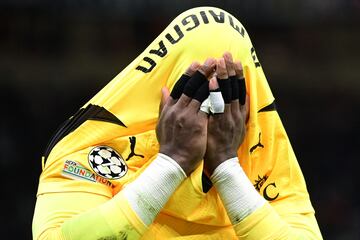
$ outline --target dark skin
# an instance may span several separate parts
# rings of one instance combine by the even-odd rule
[[[246,130],[245,126],[248,112],[248,101],[243,105],[239,104],[239,99],[235,99],[229,104],[225,104],[225,110],[223,114],[210,115],[208,120],[207,143],[206,152],[204,158],[204,168],[207,175],[211,176],[216,167],[226,160],[237,156],[237,151],[244,139]],[[243,77],[243,73],[241,63],[239,62],[234,63],[230,53],[225,53],[222,58],[217,61],[216,75],[220,80],[225,79],[231,76],[236,76],[239,78]],[[210,90],[218,87],[216,79],[212,78],[210,81]]]
[[[189,97],[184,94],[177,100],[173,99],[169,94],[168,90],[163,88],[162,108],[159,120],[156,129],[157,136],[160,146],[160,152],[172,158],[180,165],[188,176],[196,167],[205,154],[207,138],[207,125],[208,119],[207,114],[199,110],[201,103],[198,101]],[[214,71],[216,61],[213,59],[207,59],[203,65],[193,63],[186,72],[187,75],[192,76],[198,69],[205,77],[209,77]]]
[[[245,134],[245,124],[248,113],[248,97],[245,105],[240,105],[239,100],[234,100],[229,104],[225,104],[225,109],[224,113],[209,116],[205,113],[199,110],[201,103],[183,94],[178,100],[173,99],[169,95],[169,91],[165,86],[162,90],[162,100],[160,106],[160,116],[156,130],[157,136],[160,146],[160,152],[167,155],[175,160],[183,169],[188,176],[198,165],[203,158],[204,160],[204,170],[210,176],[218,165],[230,158],[237,156],[237,150],[243,141]],[[219,87],[215,75],[221,80],[233,76],[242,77],[242,67],[240,62],[234,62],[230,53],[225,53],[222,58],[217,60],[210,58],[202,65],[195,62],[188,68],[185,74],[192,76],[198,70],[209,79],[209,87],[211,91]]]

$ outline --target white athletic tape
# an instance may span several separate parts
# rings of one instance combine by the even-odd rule
[[[240,165],[237,157],[228,160],[220,164],[214,171],[214,172],[210,178],[217,190],[227,211],[229,217],[233,225],[238,223],[256,210],[264,205],[266,201],[259,194],[255,189],[243,170]]]
[[[200,107],[200,110],[208,114],[210,113],[210,112],[215,114],[218,113],[224,113],[225,105],[224,99],[223,98],[221,92],[210,92],[210,94],[208,98],[203,101]]]
[[[208,114],[209,114],[210,110],[210,102],[209,97],[203,101],[200,107],[200,111],[202,111]]]
[[[210,111],[215,114],[216,113],[224,113],[225,105],[224,100],[222,96],[221,92],[210,92],[209,98],[210,106]]]
[[[164,206],[170,197],[180,184],[186,177],[185,173],[178,163],[168,156],[163,154],[159,153],[157,157],[144,171],[138,178],[124,188],[123,192],[130,204],[132,208],[143,222],[148,226],[151,224],[157,215]]]

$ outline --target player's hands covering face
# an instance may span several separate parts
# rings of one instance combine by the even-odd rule
[[[160,152],[174,159],[183,169],[188,176],[203,158],[206,150],[207,142],[207,135],[208,117],[206,113],[200,111],[200,105],[207,97],[209,93],[209,85],[208,78],[214,71],[216,63],[215,59],[207,59],[203,65],[193,63],[175,85],[170,95],[166,89],[163,89],[163,95],[159,120],[156,128],[156,132],[160,147]]]
[[[242,66],[240,62],[234,63],[230,53],[225,53],[223,57],[217,60],[209,59],[202,65],[195,63],[192,64],[176,83],[170,95],[167,89],[163,88],[163,96],[160,107],[160,116],[156,131],[158,140],[160,144],[160,152],[169,156],[179,163],[188,176],[195,169],[201,159],[204,159],[204,168],[209,177],[216,167],[226,160],[237,156],[237,151],[245,136],[245,123],[248,116],[248,104]],[[224,112],[207,115],[207,114],[199,110],[201,104],[209,95],[209,89],[212,91],[220,91],[225,103]]]
[[[224,56],[217,61],[216,72],[216,77],[210,78],[210,91],[220,87],[221,92],[225,102],[225,108],[224,113],[218,114],[211,114],[208,119],[207,140],[207,146],[204,161],[204,168],[206,173],[210,176],[218,165],[219,165],[226,160],[237,156],[237,151],[244,139],[246,129],[245,125],[247,118],[249,105],[246,93],[245,81],[243,77],[243,71],[241,63],[239,62],[234,63],[230,53],[225,53]]]

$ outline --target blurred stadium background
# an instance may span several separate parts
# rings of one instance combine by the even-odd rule
[[[0,87],[1,105],[0,136],[0,164],[2,184],[1,203],[1,238],[31,239],[31,224],[39,175],[41,170],[40,158],[50,137],[60,123],[70,116],[119,72],[147,46],[167,25],[178,14],[191,7],[209,5],[220,7],[235,15],[244,25],[252,38],[256,51],[277,101],[279,112],[291,140],[304,174],[324,239],[360,239],[360,223],[359,170],[356,163],[359,159],[360,107],[360,49],[360,0],[339,0],[265,1],[253,0],[231,1],[206,1],[86,0],[47,1],[43,0],[0,0]]]

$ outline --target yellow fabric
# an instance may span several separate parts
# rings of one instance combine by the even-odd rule
[[[41,208],[36,207],[33,225],[38,227],[34,229],[33,235],[37,236],[41,239],[98,239],[109,237],[116,237],[120,239],[127,237],[130,239],[137,239],[147,230],[142,223],[132,211],[125,198],[119,193],[112,199],[99,195],[80,192],[64,192],[62,193],[51,193],[38,196],[37,203]],[[139,229],[133,228],[135,224]],[[116,218],[116,222],[111,220]]]
[[[289,141],[280,119],[276,111],[259,112],[259,110],[271,104],[274,99],[246,31],[239,21],[223,10],[211,7],[202,7],[189,10],[178,16],[148,48],[83,107],[92,104],[103,107],[113,114],[124,123],[126,127],[104,121],[88,120],[57,143],[48,157],[40,178],[37,203],[33,223],[33,231],[34,239],[80,239],[85,236],[89,239],[97,239],[98,236],[122,239],[124,232],[130,234],[127,239],[135,239],[141,235],[143,239],[236,239],[238,234],[240,239],[275,239],[275,236],[286,238],[295,234],[313,239],[322,239],[316,222],[304,179]],[[250,180],[270,204],[258,210],[236,226],[232,226],[216,190],[212,188],[207,194],[203,193],[201,181],[202,164],[183,182],[151,225],[146,229],[121,195],[121,189],[140,174],[154,158],[159,149],[154,130],[157,121],[161,90],[164,85],[171,89],[179,77],[194,59],[202,63],[207,57],[221,57],[225,51],[230,51],[235,59],[241,60],[244,70],[247,89],[250,99],[250,116],[245,140],[238,152],[240,163]],[[144,156],[132,156],[126,163],[128,170],[125,176],[116,180],[101,179],[95,182],[84,179],[74,179],[63,172],[67,161],[72,161],[79,167],[92,171],[88,161],[90,151],[96,146],[108,146],[120,154],[125,161],[131,151],[129,137],[136,136],[135,152]],[[97,226],[99,230],[96,237],[90,234]],[[260,141],[263,146],[254,147]]]
[[[317,226],[316,220],[313,214],[288,214],[284,216],[279,215],[271,205],[266,203],[263,207],[257,210],[241,222],[234,226],[235,232],[239,239],[281,239],[285,240],[292,239],[322,239],[320,232]],[[313,228],[308,227],[311,224]]]

